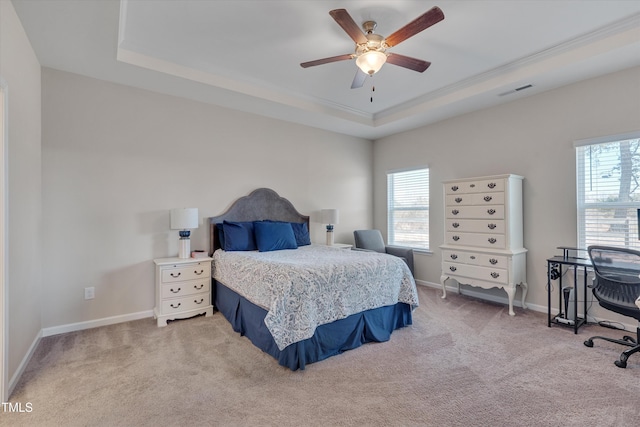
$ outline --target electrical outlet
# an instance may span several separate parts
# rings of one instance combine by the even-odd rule
[[[95,299],[95,287],[86,287],[88,288],[84,288],[84,296],[85,300]]]

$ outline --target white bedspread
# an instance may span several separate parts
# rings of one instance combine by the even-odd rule
[[[320,245],[311,245],[292,250],[284,250],[269,252],[227,252],[219,249],[214,253],[213,277],[226,286],[255,304],[269,311],[264,321],[280,350],[293,343],[312,337],[317,326],[335,321],[362,311],[403,302],[415,306],[419,304],[415,281],[406,264],[402,259],[386,254],[348,250]]]

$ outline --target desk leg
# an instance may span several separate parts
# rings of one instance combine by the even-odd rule
[[[574,286],[574,302],[573,300],[574,306],[574,334],[578,334],[578,314],[577,310],[578,306],[577,299],[578,301],[577,284],[577,268],[574,264],[573,268],[574,272],[574,281],[573,279]]]
[[[587,313],[587,291],[588,287],[587,274],[587,268],[585,265],[584,270],[584,324],[586,325],[588,320]]]
[[[548,327],[551,327],[551,264],[552,263],[548,262],[547,271],[547,277],[548,309]]]

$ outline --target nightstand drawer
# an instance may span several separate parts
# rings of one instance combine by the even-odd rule
[[[181,281],[193,280],[203,278],[210,278],[210,262],[200,262],[198,263],[194,263],[187,266],[166,267],[162,268],[161,279],[162,283],[169,283]]]
[[[161,297],[162,299],[178,297],[210,291],[211,280],[208,278],[203,280],[173,283],[165,284],[161,286]]]
[[[166,314],[177,313],[193,309],[197,309],[200,307],[205,308],[211,306],[210,295],[208,291],[207,293],[197,294],[180,298],[171,299],[163,301],[161,306],[162,314]]]

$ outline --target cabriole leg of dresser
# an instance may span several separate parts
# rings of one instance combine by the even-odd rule
[[[440,279],[442,286],[443,294],[441,298],[444,299],[446,299],[446,288],[445,283],[449,278],[449,276],[447,275],[442,275]]]
[[[527,308],[525,301],[528,289],[528,286],[526,282],[521,282],[520,285],[522,288],[522,308],[525,309]]]
[[[503,288],[507,293],[508,294],[509,306],[509,315],[511,316],[515,316],[515,313],[513,309],[513,301],[514,299],[516,286],[514,285],[508,285]]]

